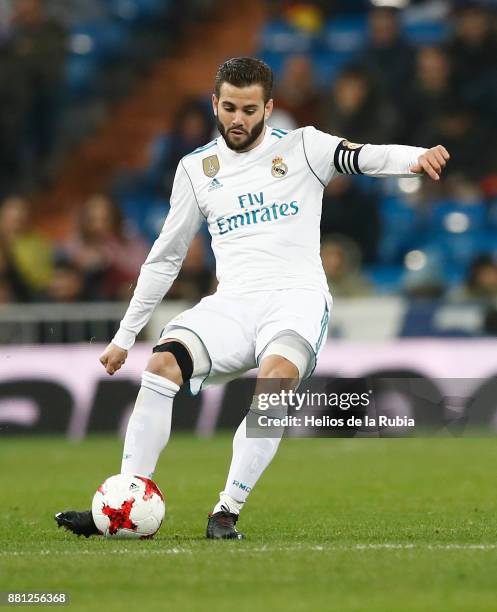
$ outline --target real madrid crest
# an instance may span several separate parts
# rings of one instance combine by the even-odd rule
[[[282,157],[277,157],[272,160],[272,166],[271,171],[272,175],[276,178],[283,178],[288,172],[288,167],[283,161]]]
[[[218,172],[220,168],[220,164],[217,155],[212,155],[202,160],[204,174],[210,178],[213,178]]]

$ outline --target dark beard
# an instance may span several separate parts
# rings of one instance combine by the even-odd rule
[[[236,145],[229,141],[226,131],[224,127],[216,115],[216,125],[226,144],[232,151],[242,152],[246,150],[255,142],[262,132],[264,128],[264,116],[260,122],[255,125],[250,132],[246,140],[237,145]]]

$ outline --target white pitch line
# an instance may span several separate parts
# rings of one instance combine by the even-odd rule
[[[130,549],[125,548],[119,549],[83,550],[54,551],[50,550],[28,551],[0,551],[0,557],[5,556],[50,556],[52,555],[57,556],[66,555],[64,556],[79,555],[109,555],[162,555],[189,554],[193,554],[193,550],[172,548],[173,549],[154,549],[150,550],[140,549]]]
[[[227,547],[223,549],[223,554],[229,553],[234,554],[251,554],[281,552],[304,552],[308,551],[317,552],[383,550],[439,550],[443,551],[454,550],[463,550],[486,551],[497,549],[497,543],[489,543],[417,544],[386,543],[368,544],[340,545],[315,545],[275,546],[265,545],[261,547],[245,548],[243,544],[235,545],[238,547]],[[172,555],[187,555],[209,553],[214,549],[206,549],[165,548],[157,549],[124,548],[114,549],[52,551],[48,549],[33,551],[0,551],[0,557],[54,556],[105,555],[163,556]]]

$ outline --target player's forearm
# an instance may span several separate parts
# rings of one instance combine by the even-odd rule
[[[122,320],[118,331],[111,342],[124,349],[129,350],[133,345],[138,334],[149,321],[155,308],[170,288],[178,274],[182,263],[182,258],[177,257],[163,262],[155,262],[145,263],[142,268],[133,297]]]
[[[364,174],[377,177],[414,177],[417,175],[410,170],[418,163],[419,157],[428,150],[424,148],[402,145],[379,145],[365,144],[358,152],[358,160],[360,171]]]

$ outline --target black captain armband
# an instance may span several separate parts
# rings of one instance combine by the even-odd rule
[[[364,145],[360,144],[352,143],[346,140],[342,140],[336,148],[334,156],[334,165],[337,171],[338,172],[344,174],[362,174],[361,169],[360,171],[358,160],[360,151]]]

